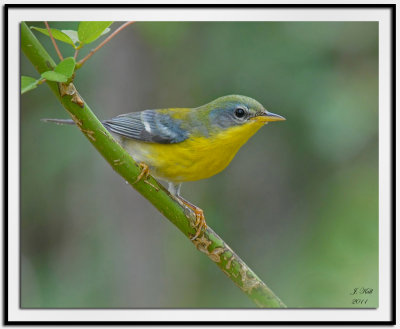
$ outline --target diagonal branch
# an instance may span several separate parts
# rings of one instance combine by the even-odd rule
[[[189,208],[182,207],[178,201],[169,194],[167,190],[154,179],[149,177],[150,183],[160,189],[158,190],[141,181],[135,184],[136,179],[140,172],[139,168],[132,158],[112,137],[99,121],[79,95],[72,83],[68,86],[50,81],[46,81],[52,91],[73,119],[77,126],[111,166],[126,181],[149,201],[184,234],[189,238],[195,234],[194,222],[196,217]],[[275,294],[258,277],[211,228],[207,228],[206,232],[192,242],[198,250],[207,255],[238,287],[260,307],[281,308],[286,307]],[[53,60],[29,29],[26,24],[22,22],[21,29],[21,42],[22,50],[40,74],[48,69],[48,64],[55,65]]]

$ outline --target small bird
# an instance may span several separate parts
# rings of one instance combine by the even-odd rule
[[[104,126],[127,152],[139,163],[142,170],[137,180],[144,179],[145,183],[150,172],[154,177],[168,182],[168,191],[182,203],[192,209],[196,216],[195,226],[197,230],[192,240],[196,239],[206,227],[205,217],[202,210],[180,196],[180,190],[182,182],[194,181],[211,177],[226,168],[240,148],[264,125],[272,121],[281,121],[286,119],[282,116],[269,112],[257,101],[249,97],[237,95],[230,95],[221,97],[205,105],[195,108],[172,108],[140,111],[120,115],[101,122]],[[49,119],[43,119],[43,121],[64,124],[74,124],[73,120]]]

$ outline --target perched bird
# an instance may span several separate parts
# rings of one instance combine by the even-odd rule
[[[261,127],[269,122],[285,120],[282,116],[269,112],[257,101],[249,97],[236,95],[223,96],[203,106],[195,108],[172,108],[142,111],[123,114],[101,122],[104,126],[141,167],[142,171],[138,178],[146,180],[149,172],[155,177],[168,182],[168,189],[171,194],[195,212],[197,232],[192,239],[196,239],[206,225],[203,211],[180,196],[180,187],[183,182],[200,180],[210,177],[220,172],[227,167],[237,152]],[[44,119],[44,121],[66,124],[73,124],[73,120]]]

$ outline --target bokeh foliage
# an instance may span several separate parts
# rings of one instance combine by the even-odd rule
[[[205,210],[207,221],[289,307],[376,307],[378,303],[378,22],[138,22],[120,34],[87,62],[77,74],[76,86],[100,119],[147,108],[194,107],[226,94],[242,94],[255,98],[273,112],[286,116],[287,122],[270,124],[258,132],[244,147],[225,171],[211,179],[184,184],[182,195]],[[39,121],[43,117],[65,118],[66,114],[45,85],[21,96],[21,307],[254,307],[252,303],[150,205],[116,175],[76,128],[45,124]],[[350,294],[356,286],[375,289],[365,305],[354,305]],[[21,73],[35,77],[35,71],[22,54]],[[76,29],[78,23],[50,23],[51,28]],[[46,36],[36,35],[55,58],[55,52]],[[73,55],[68,45],[58,44],[65,57]]]

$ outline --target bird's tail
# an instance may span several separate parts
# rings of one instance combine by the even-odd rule
[[[46,122],[55,123],[59,125],[73,125],[76,123],[71,119],[51,119],[45,118],[40,120],[43,122]]]

